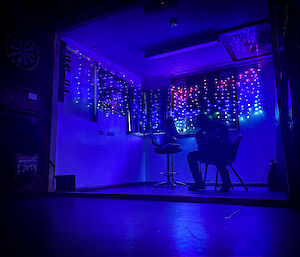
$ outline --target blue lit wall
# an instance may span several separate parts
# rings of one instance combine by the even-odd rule
[[[74,174],[76,177],[76,187],[89,187],[122,183],[143,181],[144,177],[143,160],[143,138],[141,137],[127,135],[127,111],[129,108],[129,100],[127,97],[132,88],[126,81],[112,73],[101,69],[96,62],[78,52],[71,52],[71,68],[70,72],[66,74],[66,79],[70,81],[65,97],[64,102],[59,102],[59,107],[57,117],[56,173],[56,175],[61,175]],[[134,152],[134,159],[132,156]]]
[[[58,114],[57,141],[56,170],[56,175],[76,174],[76,187],[89,187],[113,184],[143,181],[144,177],[142,166],[143,162],[143,140],[141,137],[126,135],[126,117],[113,114],[106,118],[100,111],[97,123],[70,115],[65,112],[63,103],[60,103],[60,109]]]
[[[123,79],[109,71],[103,70],[94,61],[76,55],[74,59],[74,64],[69,75],[71,85],[65,98],[65,102],[60,104],[58,119],[57,166],[56,174],[76,174],[78,187],[83,187],[141,181],[159,181],[163,179],[158,173],[166,168],[165,156],[155,154],[149,137],[144,138],[126,134],[127,131],[139,134],[161,132],[167,110],[176,118],[176,124],[180,132],[193,132],[193,123],[186,123],[196,115],[199,109],[206,112],[216,118],[226,121],[231,128],[239,128],[242,138],[235,167],[246,182],[267,182],[268,164],[271,159],[276,159],[276,152],[277,144],[275,116],[275,86],[272,61],[240,67],[226,73],[214,72],[204,76],[195,76],[187,79],[184,84],[175,84],[169,89],[151,89],[144,91],[131,85]],[[186,155],[197,148],[193,137],[179,139],[183,151],[175,156],[175,167],[180,173],[177,179],[192,182],[192,178],[187,164]],[[215,175],[215,167],[209,167],[209,179],[213,179]],[[171,97],[173,105],[167,109]],[[184,131],[187,125],[191,127]]]
[[[279,147],[279,139],[276,133],[276,128],[275,105],[276,100],[275,93],[275,78],[274,76],[273,61],[262,63],[262,66],[251,66],[241,67],[238,71],[239,74],[243,74],[251,68],[258,69],[258,80],[259,84],[254,83],[254,87],[251,88],[251,79],[249,80],[250,86],[248,82],[249,99],[250,105],[247,110],[249,118],[248,119],[246,114],[246,119],[240,122],[240,129],[242,138],[238,154],[238,160],[235,166],[244,174],[243,176],[252,182],[256,182],[267,181],[267,176],[269,169],[268,165],[271,159],[279,161],[279,156],[277,156],[277,150]],[[241,87],[239,93],[241,93],[241,89],[245,90],[245,87]]]

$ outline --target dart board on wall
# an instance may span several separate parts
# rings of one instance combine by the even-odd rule
[[[5,46],[6,53],[8,57],[15,66],[23,70],[31,70],[38,66],[40,56],[38,48],[31,40],[22,35],[17,33],[13,33],[13,34],[8,35],[6,39]]]

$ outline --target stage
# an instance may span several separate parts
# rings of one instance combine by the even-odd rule
[[[53,195],[68,196],[73,196],[97,198],[133,199],[134,200],[151,200],[160,201],[181,202],[204,203],[215,203],[230,204],[254,206],[288,207],[289,205],[288,199],[286,193],[278,192],[270,192],[267,187],[253,187],[249,186],[247,192],[242,186],[236,186],[229,192],[220,192],[219,187],[215,193],[214,186],[207,186],[205,190],[193,191],[189,191],[186,186],[183,192],[182,192],[177,188],[173,190],[166,187],[158,188],[154,191],[154,183],[147,183],[139,182],[141,183],[122,184],[110,186],[106,186],[95,188],[88,188],[78,189],[74,192],[54,192]]]

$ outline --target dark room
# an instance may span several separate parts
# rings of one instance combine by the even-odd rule
[[[20,1],[1,2],[0,72],[0,167],[1,239],[0,256],[299,256],[300,206],[300,153],[299,122],[300,106],[300,2],[296,0],[210,0],[90,0]]]

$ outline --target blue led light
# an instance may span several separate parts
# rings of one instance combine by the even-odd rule
[[[263,109],[261,103],[261,93],[260,86],[261,88],[260,79],[260,73],[261,69],[256,67],[252,67],[247,69],[239,74],[237,83],[239,92],[238,102],[239,106],[239,111],[240,109],[239,116],[240,120],[243,121],[246,119],[250,119],[254,114],[255,116],[263,114]]]
[[[176,127],[179,133],[194,133],[195,127],[194,121],[196,116],[200,113],[208,114],[214,118],[224,121],[229,127],[237,127],[236,98],[235,81],[235,77],[232,71],[230,76],[223,77],[217,74],[207,74],[207,76],[199,76],[196,82],[188,82],[188,86],[183,78],[177,82],[179,83],[174,82],[170,89],[170,95],[169,99],[171,99],[170,115],[174,117]]]
[[[179,133],[193,133],[196,128],[194,121],[196,116],[201,113],[207,114],[214,119],[223,121],[230,127],[234,128],[238,126],[238,121],[250,120],[253,115],[258,116],[263,114],[261,99],[260,67],[253,67],[247,69],[240,73],[236,81],[233,68],[228,73],[216,72],[197,76],[192,79],[179,79],[175,80],[169,90],[167,102],[167,113],[174,117],[175,124]],[[134,80],[129,79],[125,82],[126,75],[107,70],[101,67],[101,63],[95,62],[78,52],[72,52],[72,74],[71,93],[75,104],[81,108],[86,108],[92,110],[93,108],[102,109],[107,117],[112,113],[127,116],[130,121],[131,132],[136,133],[154,133],[162,131],[164,116],[163,95],[160,89],[153,89],[146,92],[139,88],[133,86]]]

